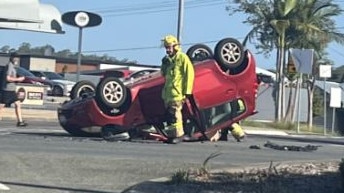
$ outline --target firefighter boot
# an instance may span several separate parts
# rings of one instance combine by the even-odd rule
[[[237,123],[233,123],[230,129],[232,135],[239,143],[245,136],[245,134],[241,126]]]

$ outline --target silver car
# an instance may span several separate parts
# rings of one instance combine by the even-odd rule
[[[31,70],[31,71],[34,75],[43,79],[52,81],[56,83],[56,85],[52,90],[52,94],[53,92],[55,96],[69,96],[73,86],[74,86],[76,82],[68,80],[67,80],[62,76],[59,74],[55,72],[47,71],[41,71]]]

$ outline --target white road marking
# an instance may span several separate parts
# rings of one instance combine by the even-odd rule
[[[10,190],[10,188],[0,183],[0,190]]]
[[[0,135],[8,135],[12,133],[10,132],[5,132],[7,131],[3,132],[1,130]]]

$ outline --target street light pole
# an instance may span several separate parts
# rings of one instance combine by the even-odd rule
[[[79,31],[78,46],[78,53],[77,68],[77,74],[76,81],[78,82],[80,78],[80,72],[81,60],[81,56],[82,40],[82,29],[84,28],[80,27],[79,26]]]
[[[178,24],[177,37],[179,42],[181,42],[181,37],[183,25],[183,20],[184,4],[184,0],[179,0],[179,4],[178,19]]]

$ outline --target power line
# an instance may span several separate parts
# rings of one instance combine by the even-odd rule
[[[111,49],[97,50],[93,50],[83,51],[83,53],[91,53],[108,52],[114,52],[127,51],[140,50],[157,49],[161,49],[161,46],[142,46],[144,47],[139,47],[123,48]],[[195,43],[188,43],[182,44],[182,46],[186,46],[198,44],[206,44],[215,43],[219,41],[220,40],[210,40],[212,41],[207,41]]]
[[[135,10],[141,10],[159,8],[164,7],[162,8],[171,7],[176,7],[178,4],[178,2],[174,0],[172,1],[165,1],[157,3],[149,2],[147,2],[143,4],[142,3],[140,4],[136,3],[131,5],[127,5],[112,7],[109,8],[109,7],[104,8],[92,9],[94,11],[106,13],[107,12],[118,12]],[[194,0],[192,1],[186,1],[185,4],[189,6],[190,5],[200,4],[216,2],[224,2],[224,0]]]
[[[168,1],[163,1],[165,2],[154,3],[154,4],[150,3],[140,4],[130,5],[118,7],[99,9],[94,10],[95,12],[102,13],[103,17],[111,17],[115,16],[132,15],[145,14],[154,13],[165,12],[170,11],[177,10],[178,6],[177,2],[175,1],[172,2]],[[223,4],[226,2],[223,0],[194,0],[192,1],[187,1],[185,4],[185,9],[189,9],[193,8],[204,7],[214,6]]]
[[[336,49],[329,47],[328,47],[330,50],[334,52],[343,57],[344,57],[344,54],[340,52]]]

